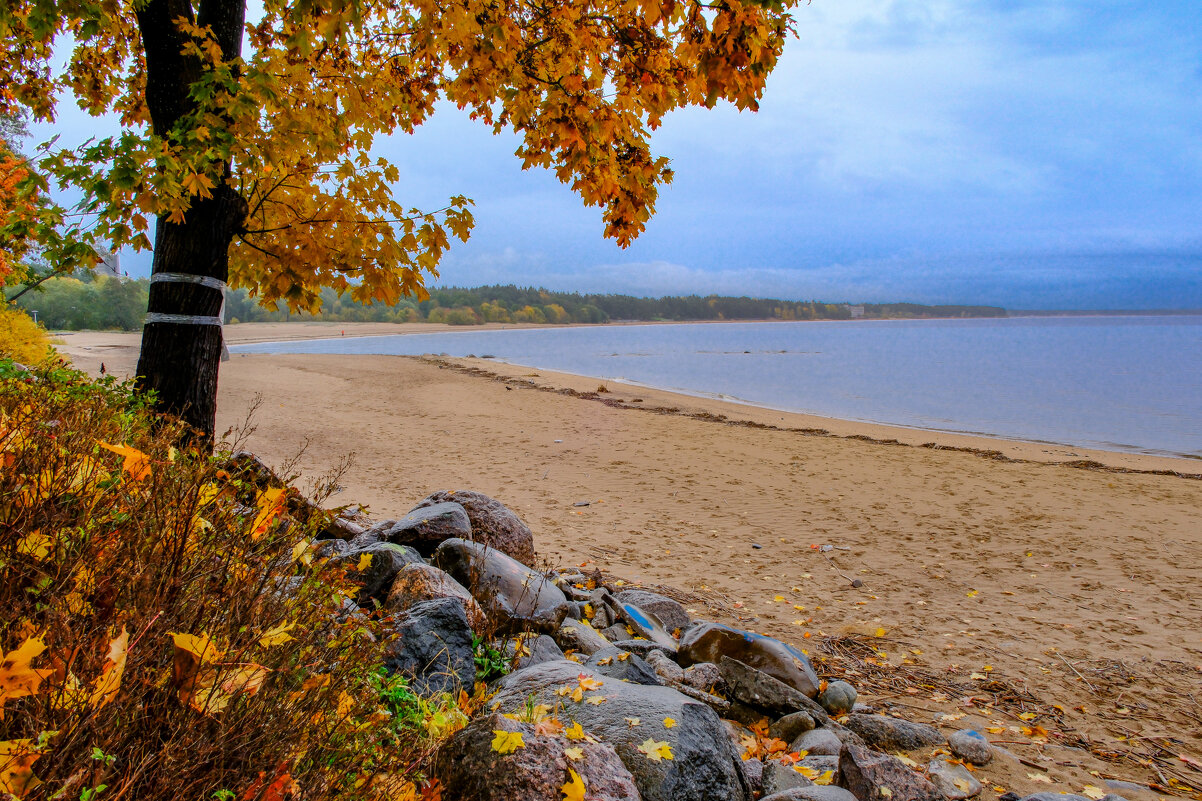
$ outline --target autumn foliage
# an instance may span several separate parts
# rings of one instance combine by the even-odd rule
[[[294,489],[265,482],[220,451],[212,457],[174,449],[177,432],[146,414],[142,400],[111,379],[98,383],[60,366],[21,371],[0,360],[0,609],[0,790],[25,799],[60,798],[150,799],[431,798],[438,793],[421,785],[415,768],[432,746],[425,713],[442,715],[432,735],[446,735],[464,719],[433,703],[416,711],[417,723],[397,719],[397,697],[410,697],[401,683],[381,678],[378,667],[387,635],[376,618],[343,612],[350,586],[344,572],[315,559],[308,542],[324,516]]]

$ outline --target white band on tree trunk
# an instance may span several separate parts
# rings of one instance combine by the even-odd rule
[[[163,272],[152,274],[151,283],[168,282],[194,284],[222,291],[222,304],[218,316],[197,316],[161,313],[148,313],[145,318],[145,323],[166,323],[223,326],[225,307],[225,295],[226,283],[219,279],[207,276],[180,273]],[[222,342],[221,361],[228,361],[230,357],[222,334]]]
[[[223,290],[227,287],[225,283],[219,279],[207,276],[166,272],[153,274],[151,277],[151,283],[165,282],[188,283],[196,284],[210,288],[219,290]]]
[[[164,323],[223,326],[223,322],[221,316],[197,316],[161,313],[146,313],[144,323]]]

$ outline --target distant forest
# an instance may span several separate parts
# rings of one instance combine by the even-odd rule
[[[587,294],[555,292],[539,288],[522,288],[510,284],[471,288],[434,288],[425,302],[407,298],[391,306],[381,303],[362,305],[337,296],[332,290],[324,290],[322,312],[314,314],[267,310],[257,306],[243,291],[232,293],[226,303],[229,322],[307,320],[354,322],[433,322],[457,325],[476,325],[489,322],[557,324],[626,321],[788,320],[828,320],[902,318],[1007,317],[1004,308],[984,306],[929,306],[908,303],[856,304],[714,296],[675,296],[648,298],[611,294]]]
[[[323,307],[318,314],[263,309],[242,289],[227,294],[226,319],[228,323],[303,320],[343,322],[425,322],[475,326],[486,322],[556,324],[628,321],[793,320],[822,320],[975,317],[1006,317],[1005,308],[982,306],[928,306],[908,303],[856,304],[713,296],[643,298],[626,295],[577,294],[508,285],[473,288],[434,288],[425,302],[407,298],[392,305],[380,303],[358,304],[327,289],[322,293]],[[140,329],[146,308],[149,280],[83,276],[49,280],[37,291],[20,298],[18,305],[36,314],[48,329]]]

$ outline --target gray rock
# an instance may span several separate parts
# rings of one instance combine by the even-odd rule
[[[799,764],[817,771],[821,774],[829,771],[832,775],[832,782],[837,784],[839,775],[839,757],[836,755],[816,755],[812,754],[802,758]]]
[[[705,662],[691,665],[683,671],[682,683],[699,690],[708,691],[714,688],[720,688],[725,689],[720,670],[716,664]]]
[[[937,729],[929,725],[911,722],[882,715],[871,715],[851,714],[842,724],[861,737],[870,747],[885,751],[908,751],[943,743],[944,738]]]
[[[584,664],[595,672],[615,679],[645,685],[660,685],[664,684],[650,666],[639,656],[616,648],[612,646],[608,646],[591,655]]]
[[[455,599],[443,598],[416,604],[393,618],[392,628],[399,636],[390,644],[383,663],[389,673],[399,672],[409,677],[412,691],[424,696],[473,688],[475,669],[472,632],[462,605]]]
[[[795,788],[763,797],[760,801],[858,801],[854,795],[842,787],[832,786],[821,786],[815,785],[809,787]]]
[[[769,675],[812,699],[818,694],[818,679],[808,658],[795,648],[776,639],[711,622],[705,622],[694,626],[684,633],[677,646],[678,661],[683,668],[702,661],[718,664],[723,655]]]
[[[805,732],[792,742],[789,747],[790,752],[806,752],[811,755],[818,756],[829,756],[838,757],[842,750],[843,744],[835,734],[824,728],[817,728]]]
[[[414,507],[414,511],[450,502],[457,503],[465,510],[470,522],[470,537],[475,541],[489,546],[528,566],[534,565],[536,557],[531,530],[515,513],[499,501],[481,493],[468,490],[439,491],[429,496]]]
[[[600,630],[600,632],[609,642],[622,642],[630,640],[634,636],[630,628],[625,623],[614,623]]]
[[[1123,796],[1116,794],[1111,793],[1103,796],[1099,801],[1130,801]]]
[[[619,613],[623,620],[632,631],[635,639],[644,639],[652,642],[662,647],[666,650],[674,653],[677,645],[676,640],[665,629],[658,617],[632,604],[622,604],[619,609]]]
[[[728,656],[719,656],[718,666],[726,686],[727,697],[764,712],[770,717],[775,718],[801,710],[805,707],[803,694],[794,688],[765,673]]]
[[[382,542],[376,542],[357,549],[347,551],[332,558],[329,563],[346,568],[348,580],[360,586],[360,591],[355,600],[360,606],[365,606],[371,601],[383,603],[388,595],[396,575],[408,564],[423,564],[421,556],[414,549]],[[358,568],[366,554],[371,557],[363,568]]]
[[[787,743],[792,743],[807,732],[815,729],[815,723],[811,716],[805,711],[798,711],[786,715],[775,721],[769,728],[769,736],[779,739]]]
[[[552,638],[546,635],[540,635],[527,639],[522,645],[523,655],[518,658],[516,669],[528,667],[546,662],[556,661],[564,659],[563,652]]]
[[[762,783],[764,767],[764,763],[758,758],[753,758],[743,761],[742,766],[743,772],[749,788],[753,796],[757,796],[762,793]]]
[[[631,773],[644,801],[743,801],[750,798],[739,759],[720,719],[709,707],[685,697],[671,688],[627,683],[606,678],[569,661],[551,662],[511,673],[499,682],[499,690],[493,701],[499,712],[520,712],[530,702],[561,706],[560,720],[579,722],[587,732],[612,746]],[[673,754],[673,760],[652,761],[637,749],[647,740],[667,742]],[[579,687],[579,676],[604,682],[600,688],[586,691],[581,703],[556,693],[561,687]],[[587,697],[605,697],[605,703],[587,704]],[[662,721],[670,716],[677,724],[667,729]],[[640,718],[640,724],[632,727],[627,718]]]
[[[611,746],[584,741],[572,742],[558,736],[536,734],[532,725],[493,714],[480,717],[470,723],[441,747],[435,760],[433,773],[440,780],[444,798],[460,801],[562,801],[561,786],[571,779],[569,770],[575,770],[587,787],[587,798],[602,801],[637,801],[639,794],[632,777]],[[522,733],[524,747],[500,755],[490,747],[497,731]],[[579,747],[584,753],[584,759],[571,761],[564,752],[568,747]]]
[[[983,789],[982,785],[962,764],[952,764],[942,759],[934,759],[928,765],[927,772],[931,781],[944,797],[950,801],[960,801],[978,795]]]
[[[325,539],[314,542],[312,546],[312,553],[315,558],[330,558],[343,554],[351,549],[348,543],[339,539]]]
[[[985,736],[972,729],[961,729],[948,736],[948,744],[952,754],[958,758],[975,765],[984,765],[990,762],[993,756],[992,748]]]
[[[762,791],[765,795],[769,795],[791,789],[812,786],[813,782],[794,769],[791,765],[785,765],[778,761],[770,760],[764,763],[762,773]]]
[[[610,647],[610,643],[586,621],[566,619],[555,632],[553,636],[557,644],[564,650],[572,650],[587,657],[605,648]]]
[[[929,780],[908,768],[904,763],[892,756],[850,744],[845,745],[840,755],[839,768],[839,783],[861,801],[881,801],[883,788],[888,788],[890,801],[943,801],[943,796]]]
[[[391,588],[383,607],[393,611],[402,611],[417,603],[438,598],[452,598],[458,600],[463,606],[474,631],[478,634],[486,633],[489,621],[478,603],[463,586],[442,570],[424,563],[412,563],[404,566],[397,574],[392,583]]]
[[[652,641],[646,640],[625,640],[619,639],[610,643],[615,647],[637,654],[645,659],[650,652],[658,650],[671,657],[672,651]]]
[[[666,683],[683,683],[685,671],[681,668],[663,651],[653,650],[645,658],[647,663]]]
[[[469,518],[464,508],[459,503],[440,503],[415,509],[396,521],[389,527],[380,532],[382,540],[392,543],[411,546],[425,557],[432,555],[441,543],[449,539],[457,538],[471,540],[474,534]]]
[[[443,542],[434,553],[434,563],[466,587],[481,605],[490,619],[504,631],[533,630],[550,633],[555,631],[565,619],[568,610],[567,601],[562,592],[544,577],[499,551],[458,537]]]
[[[837,680],[829,683],[825,690],[820,693],[816,700],[832,715],[837,716],[851,712],[854,708],[857,695],[855,688],[847,682]]]
[[[678,630],[682,632],[688,627],[691,621],[683,605],[665,596],[645,590],[633,589],[619,592],[616,599],[622,604],[631,604],[645,611],[655,615],[669,634],[675,634]]]

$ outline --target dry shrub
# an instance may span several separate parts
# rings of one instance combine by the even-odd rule
[[[0,354],[18,362],[35,364],[43,361],[53,355],[50,340],[44,329],[24,312],[18,309],[0,306]]]
[[[393,721],[386,708],[404,684],[380,678],[379,663],[386,636],[373,616],[344,613],[344,602],[355,593],[344,572],[314,559],[309,544],[323,514],[289,515],[287,508],[311,508],[294,490],[265,486],[223,456],[175,450],[181,431],[154,419],[128,386],[50,365],[26,372],[0,360],[0,648],[6,655],[0,667],[0,789],[27,799],[233,799],[433,797],[408,780],[430,744]]]

